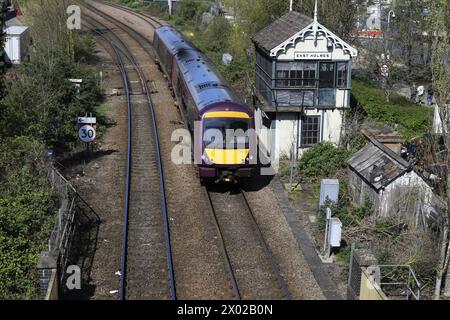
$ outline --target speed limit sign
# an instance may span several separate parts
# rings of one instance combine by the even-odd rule
[[[96,137],[96,131],[94,127],[90,125],[84,125],[80,127],[79,132],[79,136],[80,140],[84,142],[89,143],[94,141]]]

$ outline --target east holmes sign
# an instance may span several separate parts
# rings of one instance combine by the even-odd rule
[[[295,52],[294,55],[295,60],[331,60],[332,58],[332,53],[330,52]]]

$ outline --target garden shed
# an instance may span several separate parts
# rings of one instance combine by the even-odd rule
[[[390,149],[375,139],[371,139],[369,143],[350,158],[348,164],[349,188],[352,194],[353,203],[362,204],[367,199],[372,203],[375,217],[387,217],[400,216],[412,226],[427,226],[430,219],[436,219],[438,213],[441,208],[443,201],[434,193],[432,188],[421,174],[415,171],[413,166]]]

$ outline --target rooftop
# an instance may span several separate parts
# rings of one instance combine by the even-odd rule
[[[11,26],[6,28],[5,27],[5,31],[6,35],[20,35],[25,32],[28,28],[29,27],[23,26]]]
[[[263,29],[259,32],[253,37],[253,41],[259,46],[268,52],[296,34],[297,33],[305,28],[313,22],[313,19],[307,16],[300,13],[294,11],[290,11]]]
[[[367,123],[362,125],[361,132],[367,137],[372,137],[376,139],[382,143],[403,143],[404,141],[399,132],[393,130],[385,125],[381,123]]]
[[[356,153],[349,159],[348,164],[354,171],[364,178],[364,180],[374,187],[377,191],[386,186],[412,168],[410,164],[391,150],[374,139],[370,139],[372,141]]]

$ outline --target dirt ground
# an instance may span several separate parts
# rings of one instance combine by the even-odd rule
[[[279,264],[294,299],[321,300],[325,299],[322,292],[311,271],[293,235],[289,225],[283,214],[270,185],[268,185],[261,189],[246,192],[246,196],[258,223],[261,227],[266,240]]]
[[[94,152],[88,159],[65,168],[64,173],[82,196],[100,218],[100,226],[98,230],[96,249],[89,277],[89,281],[92,288],[91,292],[82,294],[85,298],[96,299],[118,299],[117,289],[119,289],[120,277],[115,274],[121,267],[121,255],[123,216],[123,196],[125,188],[126,155],[127,149],[127,119],[126,98],[122,96],[107,96],[103,109],[104,114],[111,122],[101,140],[96,143]],[[96,44],[96,50],[100,60],[96,68],[103,70],[103,87],[106,93],[111,93],[113,88],[122,88],[123,86],[119,72],[107,51],[102,45]]]
[[[314,194],[315,191],[312,185],[308,184],[302,184],[302,190],[297,191],[289,194],[286,192],[298,217],[298,218],[311,241],[312,241],[318,252],[323,245],[323,243],[319,243],[314,235],[314,229],[316,228],[317,220],[317,206],[316,202],[317,200]],[[329,264],[323,264],[328,274],[336,285],[342,297],[346,297],[347,285],[346,270],[343,265],[336,263]]]

